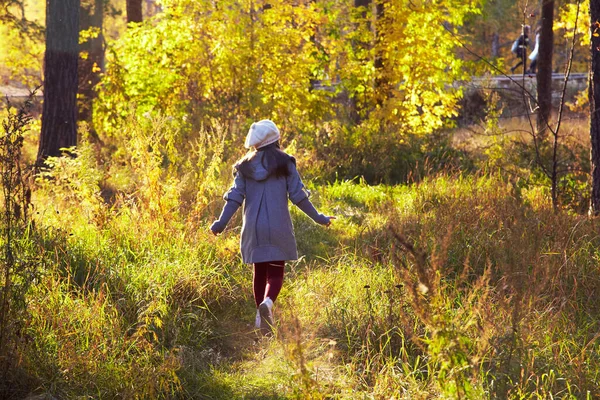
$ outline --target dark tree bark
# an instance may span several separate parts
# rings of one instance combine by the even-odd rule
[[[590,0],[591,44],[591,59],[589,83],[590,123],[591,147],[591,167],[592,183],[591,206],[591,211],[593,215],[600,215],[600,116],[599,112],[600,102],[600,37],[594,36],[594,31],[598,32],[598,21],[600,21],[600,0]]]
[[[127,22],[141,23],[143,21],[142,6],[142,0],[127,0],[126,2]]]
[[[92,131],[92,104],[95,97],[95,87],[99,81],[99,72],[104,68],[104,53],[102,29],[103,25],[103,10],[104,0],[82,0],[80,15],[80,30],[87,30],[91,28],[99,29],[99,36],[89,39],[80,45],[80,54],[85,54],[88,56],[80,58],[78,68],[79,80],[78,119],[81,121],[87,121]]]
[[[42,116],[42,123],[37,160],[37,165],[41,167],[48,156],[61,156],[61,148],[74,146],[77,142],[77,107],[76,100],[78,81],[79,16],[80,0],[46,0],[46,48],[44,60],[44,98]]]
[[[552,71],[553,49],[553,29],[554,7],[554,0],[542,0],[541,14],[540,41],[538,56],[537,81],[537,94],[538,102],[537,125],[538,132],[545,133],[552,111]]]
[[[362,18],[366,18],[367,14],[367,11],[371,5],[371,1],[373,0],[354,0],[354,7],[358,8],[360,7],[364,7],[364,9],[361,13]]]

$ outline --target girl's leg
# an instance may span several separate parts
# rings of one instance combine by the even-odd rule
[[[253,285],[253,289],[254,297],[257,308],[264,299],[265,295],[265,290],[267,283],[267,275],[268,263],[254,263]]]
[[[263,335],[269,335],[272,331],[273,323],[272,310],[273,304],[277,297],[281,289],[283,281],[284,261],[274,261],[276,262],[254,263],[254,280],[253,285],[255,301],[257,305],[257,313],[255,322],[255,326],[260,329]]]
[[[269,297],[274,303],[282,287],[284,274],[285,261],[274,261],[265,264],[267,264],[266,284],[264,297],[266,298]]]

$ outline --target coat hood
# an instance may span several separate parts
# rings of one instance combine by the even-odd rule
[[[267,179],[269,175],[268,170],[264,167],[263,162],[264,153],[258,152],[249,162],[250,164],[249,173],[243,174],[247,177],[252,179],[256,181],[261,181]],[[234,166],[235,172],[239,171],[239,163]]]

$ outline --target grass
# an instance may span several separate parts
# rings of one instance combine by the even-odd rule
[[[407,185],[371,186],[362,181],[342,181],[311,187],[314,202],[322,212],[339,217],[329,229],[318,226],[296,209],[291,208],[301,259],[287,264],[285,283],[275,308],[277,327],[275,338],[259,338],[252,330],[254,307],[251,290],[252,268],[241,263],[239,255],[239,216],[219,238],[206,230],[221,204],[217,194],[226,191],[230,174],[217,174],[211,184],[194,182],[175,171],[159,169],[155,156],[136,157],[136,164],[98,165],[93,147],[84,141],[77,158],[59,160],[50,176],[37,181],[33,198],[43,272],[27,295],[29,316],[21,342],[19,371],[14,371],[11,390],[20,396],[33,392],[48,393],[60,398],[329,399],[416,398],[580,399],[600,397],[600,358],[598,288],[600,281],[597,221],[564,208],[555,213],[541,184],[531,181],[525,185],[500,172],[471,174],[439,174]],[[202,165],[226,165],[221,153],[202,152]],[[116,194],[108,203],[99,194],[108,184]],[[197,204],[189,203],[189,192],[199,191]],[[142,153],[144,142],[130,148]]]

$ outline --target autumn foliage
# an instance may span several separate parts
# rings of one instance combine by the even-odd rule
[[[323,133],[323,122],[336,120],[333,135],[341,135],[342,125],[354,123],[368,135],[382,134],[393,135],[399,140],[404,135],[429,133],[446,125],[449,118],[458,115],[457,101],[462,90],[452,87],[453,82],[466,78],[464,63],[455,56],[460,27],[466,16],[478,12],[477,4],[458,1],[415,2],[407,1],[383,3],[383,15],[376,15],[375,8],[356,8],[349,2],[310,1],[294,3],[277,0],[266,2],[241,1],[221,2],[164,1],[164,11],[149,23],[131,29],[110,47],[106,72],[99,89],[100,95],[96,108],[96,124],[106,133],[118,136],[119,126],[129,114],[160,113],[183,121],[193,131],[217,121],[231,130],[238,139],[249,122],[257,118],[273,118],[283,127],[285,140],[300,139],[305,146],[313,147],[315,132]],[[326,135],[318,145],[327,145]]]
[[[105,62],[85,64],[100,82],[85,100],[93,101],[93,118],[78,123],[78,145],[63,150],[64,157],[48,157],[43,170],[29,171],[38,143],[39,119],[25,111],[1,110],[0,171],[4,177],[0,237],[0,398],[23,398],[32,394],[55,398],[198,399],[548,399],[600,398],[599,294],[597,220],[586,215],[589,199],[589,134],[586,114],[568,114],[555,147],[548,140],[535,147],[527,118],[509,118],[508,107],[525,113],[524,91],[512,96],[488,86],[485,75],[476,91],[464,82],[511,64],[508,39],[521,24],[522,3],[510,0],[493,2],[453,0],[334,1],[166,0],[150,2],[142,23],[127,23],[117,1],[105,1]],[[275,310],[275,337],[259,338],[253,330],[252,270],[239,259],[240,212],[217,239],[207,229],[222,207],[222,196],[232,182],[231,165],[244,154],[243,139],[252,120],[273,118],[282,130],[282,147],[294,157],[316,207],[337,219],[327,230],[315,224],[294,207],[290,209],[301,258],[286,265],[285,282]],[[41,66],[38,30],[23,31],[0,18],[0,44],[11,42],[10,52],[0,54],[0,75],[14,83],[32,84]],[[506,44],[488,65],[466,50],[485,54],[489,33],[501,33]],[[558,28],[569,32],[590,30],[573,26],[574,7],[563,7]],[[557,198],[553,198],[546,166],[558,159]],[[99,30],[92,27],[80,32],[80,43],[98,37]],[[11,13],[20,2],[10,0]]]

